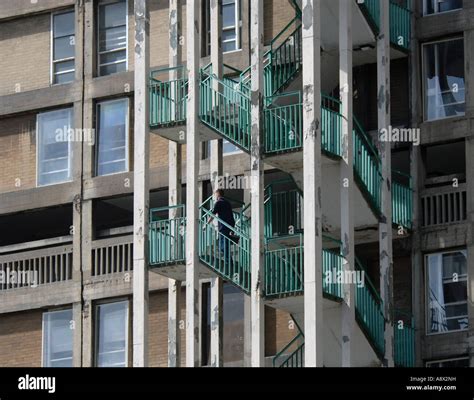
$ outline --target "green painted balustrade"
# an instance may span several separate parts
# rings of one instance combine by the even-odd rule
[[[384,334],[385,322],[383,312],[382,299],[372,283],[363,265],[356,256],[356,270],[359,271],[364,272],[364,285],[361,286],[357,285],[355,293],[356,313],[356,318],[370,340],[379,356],[383,355],[385,350]]]
[[[400,226],[410,229],[412,228],[413,208],[413,199],[412,180],[410,176],[399,171],[392,170],[392,219],[394,224]]]
[[[244,215],[244,211],[233,215],[236,220],[236,226],[232,227],[220,219],[211,212],[213,203],[212,196],[200,205],[199,232],[199,257],[201,261],[221,277],[239,287],[246,293],[250,293],[250,258],[251,244],[249,222]],[[208,222],[211,218],[229,228],[231,235],[227,236],[218,231],[213,222]],[[229,252],[227,255],[219,245],[219,241],[223,241]]]
[[[186,114],[188,87],[188,81],[185,75],[184,67],[180,66],[175,68],[167,68],[155,70],[151,72],[149,80],[150,111],[150,127],[155,128],[175,125],[184,124],[186,120]],[[168,77],[171,71],[176,72],[179,78],[170,81]],[[162,81],[156,78],[162,76],[167,79]]]
[[[411,25],[411,4],[410,0],[405,0],[404,4],[400,5],[399,2],[391,1],[389,5],[390,29],[390,39],[392,44],[405,50],[410,49]],[[380,27],[380,0],[358,0],[357,2],[375,33],[378,34]]]
[[[290,341],[286,346],[273,357],[272,363],[273,367],[285,368],[289,368],[304,367],[304,336],[301,332]]]
[[[414,319],[412,315],[408,313],[399,310],[395,310],[394,315],[394,361],[396,366],[401,367],[406,367],[408,368],[415,367],[415,334]]]
[[[149,257],[151,266],[163,266],[171,264],[185,263],[185,232],[186,226],[185,209],[185,205],[179,205],[174,207],[172,206],[150,209],[149,244]],[[168,217],[170,209],[175,209],[178,217],[171,219]]]

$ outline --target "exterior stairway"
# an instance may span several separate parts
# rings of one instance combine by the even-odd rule
[[[264,161],[277,167],[280,158],[302,151],[302,106],[301,91],[284,92],[299,75],[302,67],[301,40],[301,14],[297,1],[293,1],[297,15],[272,41],[264,59]],[[304,250],[301,226],[293,225],[297,230],[284,234],[284,226],[288,227],[297,216],[274,211],[281,202],[294,202],[294,207],[286,207],[302,216],[301,197],[300,191],[280,193],[267,186],[265,204],[265,246],[264,293],[267,304],[274,305],[286,301],[301,303],[303,291],[303,266]],[[210,66],[205,66],[200,72],[200,102],[199,117],[202,124],[219,137],[227,140],[245,152],[250,153],[251,102],[250,97],[251,78],[250,67],[242,72],[232,69],[231,77],[220,78],[214,75]],[[226,224],[212,213],[213,201],[211,197],[200,205],[199,230],[199,258],[205,270],[234,284],[246,294],[250,293],[250,257],[251,241],[249,205],[240,204],[234,212],[236,227],[229,227],[233,238],[223,237],[230,251],[225,257],[219,248],[220,234],[210,219]],[[150,265],[158,271],[177,265],[184,269],[186,220],[183,205],[180,216],[172,220],[167,217],[168,208],[152,210],[150,216]],[[150,127],[161,129],[177,127],[186,123],[186,109],[188,85],[183,68],[176,68],[178,78],[171,81],[158,80],[157,76],[170,70],[153,71],[149,81],[150,99]],[[356,183],[375,215],[380,215],[380,193],[382,181],[379,155],[369,136],[354,116],[354,172]],[[381,299],[366,274],[366,285],[356,289],[356,316],[360,329],[376,355],[380,357],[384,351],[384,322]],[[338,163],[341,156],[341,105],[339,100],[324,94],[321,103],[322,125],[322,149],[326,157]],[[340,272],[344,261],[337,242],[326,240],[323,252],[323,290],[325,301],[340,304],[342,300],[342,284],[324,280],[324,274],[331,271]],[[394,181],[392,202],[394,223],[411,228],[411,187]],[[304,358],[304,338],[301,332],[275,358],[275,366],[302,366]],[[411,366],[413,358],[413,333],[405,325],[403,332],[396,332],[399,365]],[[377,26],[377,7],[367,0],[363,11],[372,21],[375,30]],[[358,261],[355,267],[362,271],[363,265]],[[400,33],[394,28],[394,36]]]

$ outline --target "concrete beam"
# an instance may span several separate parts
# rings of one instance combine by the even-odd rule
[[[149,99],[147,87],[149,74],[149,57],[150,53],[149,30],[149,6],[146,0],[134,0],[135,18],[135,115],[134,138],[134,246],[133,263],[134,267],[133,282],[133,367],[148,367],[148,305],[149,293],[148,275],[149,199],[149,130],[148,126],[149,108]]]
[[[339,80],[342,120],[341,127],[342,157],[340,174],[341,182],[341,227],[342,253],[344,257],[343,270],[351,272],[355,270],[354,229],[354,200],[353,191],[356,190],[354,186],[353,165],[353,94],[352,13],[353,2],[345,0],[339,0]],[[353,367],[353,357],[355,353],[355,284],[351,282],[344,282],[344,301],[342,305],[341,339],[342,367]]]
[[[199,348],[199,311],[198,307],[199,289],[198,270],[199,266],[198,249],[198,230],[199,222],[198,197],[199,153],[198,121],[199,101],[199,62],[200,56],[199,52],[200,28],[199,24],[200,12],[200,2],[196,0],[187,0],[186,14],[187,38],[187,68],[189,84],[187,111],[187,147],[186,155],[187,159],[186,172],[187,179],[186,192],[186,210],[187,218],[186,241],[186,360],[186,367],[200,367]]]
[[[380,220],[379,226],[380,292],[384,305],[385,329],[384,333],[385,341],[385,353],[382,366],[389,367],[394,367],[394,358],[393,295],[393,260],[392,237],[392,215],[391,192],[391,142],[379,140],[384,130],[388,129],[391,123],[390,102],[390,51],[389,16],[389,0],[380,0],[380,32],[377,38],[377,97],[378,111],[379,149],[382,171],[381,210],[382,214]]]
[[[251,362],[252,367],[265,367],[264,334],[264,309],[263,286],[264,250],[264,212],[263,208],[264,194],[264,181],[262,155],[263,122],[261,117],[263,113],[264,74],[263,63],[264,45],[263,24],[264,18],[263,1],[253,1],[250,8],[251,37],[250,41],[252,50],[251,55],[251,145],[250,152],[251,158],[250,162],[251,186],[251,230],[252,234],[251,251],[251,327],[252,331]]]
[[[304,286],[304,324],[305,346],[305,367],[322,367],[324,358],[323,339],[323,307],[322,284],[322,200],[321,153],[321,60],[320,52],[321,44],[321,0],[303,0],[303,28],[302,35],[303,57],[303,161],[304,183]]]

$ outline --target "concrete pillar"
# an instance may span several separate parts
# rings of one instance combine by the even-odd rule
[[[73,316],[73,321],[72,325],[73,333],[73,367],[82,367],[82,304],[83,303],[79,302],[74,303],[72,308]]]
[[[93,317],[92,302],[88,300],[83,302],[82,309],[82,361],[82,367],[93,367],[94,360],[93,359]]]
[[[263,367],[265,362],[264,345],[264,313],[263,288],[264,248],[264,211],[263,207],[264,195],[264,184],[263,165],[261,154],[263,123],[262,119],[264,86],[263,71],[263,56],[264,52],[263,33],[263,2],[251,2],[250,12],[251,34],[251,80],[251,146],[250,150],[251,178],[251,230],[252,234],[251,249],[251,327],[252,331],[251,358],[251,367]]]
[[[379,226],[380,276],[380,293],[384,304],[385,328],[385,353],[383,361],[385,367],[394,367],[393,350],[394,340],[393,317],[393,261],[392,238],[392,215],[391,192],[391,145],[389,141],[383,141],[379,139],[379,150],[380,154],[383,180],[381,194],[381,216]],[[389,21],[389,0],[380,0],[380,32],[377,38],[377,66],[378,96],[377,100],[378,106],[378,125],[379,135],[382,135],[382,130],[388,129],[390,124],[390,46]]]
[[[341,230],[342,252],[344,259],[343,267],[345,271],[354,271],[355,267],[354,232],[354,204],[353,193],[354,187],[353,164],[353,110],[352,47],[352,10],[353,2],[345,0],[339,0],[339,74],[341,109],[342,116],[341,131],[342,146],[341,179]],[[342,320],[341,324],[342,348],[342,367],[351,367],[353,358],[355,342],[354,332],[355,326],[355,286],[353,282],[343,282],[344,300],[342,307]]]
[[[181,282],[169,278],[168,297],[168,367],[179,367],[181,358],[181,348],[179,327],[181,296]],[[182,181],[181,177],[182,161],[182,154],[181,145],[173,141],[169,141],[169,186],[168,190],[169,194],[169,206],[175,206],[181,204],[181,197]],[[181,64],[182,53],[179,39],[181,35],[181,2],[178,0],[169,0],[169,64],[170,68],[176,67]],[[179,209],[173,208],[169,212],[169,218],[174,219],[182,216]],[[176,69],[171,69],[169,75],[170,82],[179,78]],[[180,232],[174,232],[175,235]]]
[[[210,285],[211,317],[211,350],[211,366],[216,367],[223,367],[223,283],[221,278],[216,277],[211,279]],[[211,54],[212,69],[214,74],[220,79],[222,79],[223,71],[223,66],[222,43],[221,39],[222,31],[222,0],[214,0],[210,2]],[[210,171],[212,187],[214,192],[218,187],[218,179],[223,173],[223,139],[211,141],[210,162]],[[214,88],[219,91],[219,84]]]
[[[187,179],[186,184],[186,210],[187,216],[186,245],[187,249],[186,255],[186,367],[196,367],[200,365],[199,354],[199,311],[198,307],[199,287],[198,272],[199,268],[198,247],[198,229],[199,225],[198,202],[198,198],[199,150],[198,113],[199,99],[199,62],[200,58],[199,49],[200,27],[199,28],[200,4],[199,0],[187,0],[186,14],[187,34],[187,68],[189,82],[187,110],[187,147],[186,155],[187,159],[186,168]]]
[[[244,295],[244,364],[243,362],[244,367],[251,367],[251,353],[252,330],[251,321],[252,323],[251,314],[251,299],[249,295]],[[249,204],[251,201],[250,191],[246,190],[244,192],[244,198],[243,200],[245,204]],[[244,172],[244,174],[248,182],[250,178],[250,171],[248,170]]]
[[[134,73],[135,85],[134,164],[134,223],[133,264],[133,367],[148,367],[148,296],[149,286],[148,279],[149,197],[149,129],[148,125],[149,111],[149,99],[147,87],[149,74],[149,6],[147,0],[134,0],[135,29],[135,69]]]
[[[304,314],[305,356],[305,367],[323,367],[323,327],[322,266],[322,235],[321,172],[321,63],[320,51],[321,41],[320,35],[321,31],[320,13],[321,7],[320,0],[303,0],[303,13],[302,17],[303,25],[302,37],[303,53],[303,161],[304,183],[304,209],[305,215],[304,226]]]

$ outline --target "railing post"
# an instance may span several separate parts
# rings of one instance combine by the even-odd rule
[[[214,276],[211,280],[211,288],[210,292],[211,302],[211,366],[216,367],[223,367],[223,282],[221,278]],[[211,30],[211,59],[213,72],[220,81],[223,75],[223,66],[222,43],[221,37],[222,33],[222,0],[212,0],[210,4]],[[211,180],[213,192],[218,189],[219,178],[223,175],[223,139],[211,140],[210,165]],[[214,90],[220,94],[220,85],[218,81],[214,81]],[[213,104],[214,107],[219,107],[219,104]],[[219,95],[214,98],[218,99]]]
[[[343,270],[351,272],[355,271],[354,264],[354,240],[353,189],[354,185],[353,168],[353,113],[352,54],[352,1],[339,0],[339,51],[340,57],[339,68],[339,81],[342,119],[341,120],[341,128],[342,156],[340,177],[341,181],[341,233],[343,264]],[[355,327],[355,282],[343,282],[343,296],[341,330],[342,340],[342,367],[352,367],[355,341],[354,331]]]
[[[377,100],[378,110],[379,149],[381,158],[382,178],[381,203],[381,214],[379,226],[380,291],[384,306],[383,311],[385,322],[384,338],[385,342],[385,352],[383,362],[384,367],[394,367],[394,361],[393,357],[394,351],[393,307],[393,261],[392,238],[392,201],[391,192],[392,188],[391,169],[391,145],[389,141],[381,139],[384,131],[388,129],[390,124],[390,34],[389,19],[389,0],[380,0],[380,32],[377,38],[377,66],[378,96]]]
[[[197,306],[199,297],[199,276],[198,237],[199,218],[198,201],[195,201],[199,198],[198,187],[199,161],[199,135],[198,124],[199,102],[199,62],[200,56],[199,51],[200,29],[199,23],[200,17],[200,0],[187,0],[186,14],[187,32],[187,68],[189,84],[187,115],[187,157],[186,172],[187,176],[186,189],[186,213],[187,219],[186,242],[186,367],[195,367],[200,366],[199,349],[199,310]]]
[[[148,257],[149,217],[149,131],[148,127],[149,109],[148,81],[149,75],[149,9],[148,2],[144,0],[134,0],[135,22],[135,114],[134,143],[134,254],[133,291],[133,367],[144,367],[148,366]]]
[[[320,53],[321,43],[321,0],[303,0],[303,29],[302,33],[303,55],[303,164],[304,186],[304,210],[305,214],[304,227],[304,331],[305,339],[305,367],[322,367],[324,362],[323,325],[322,268],[322,210],[321,143],[321,61]]]
[[[264,50],[263,35],[263,1],[251,1],[251,46],[252,50],[251,55],[251,142],[250,146],[251,182],[251,230],[252,234],[251,249],[251,304],[252,332],[251,365],[255,367],[264,367],[264,313],[263,290],[264,248],[264,221],[263,208],[264,196],[263,189],[264,181],[262,156],[262,137],[263,131],[262,120],[264,85],[263,54]]]

